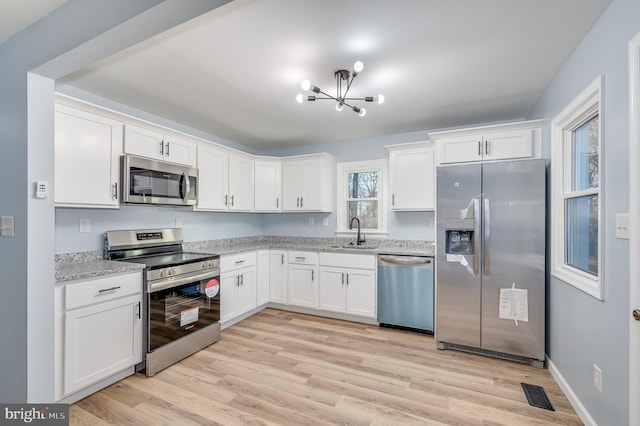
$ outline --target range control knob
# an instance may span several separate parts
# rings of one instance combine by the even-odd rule
[[[166,277],[167,273],[167,271],[165,270],[161,270],[160,273],[160,277],[162,278]]]

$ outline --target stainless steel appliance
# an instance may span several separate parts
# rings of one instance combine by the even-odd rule
[[[405,327],[420,331],[433,332],[434,318],[434,290],[433,259],[429,257],[379,254],[378,259],[378,290],[377,295],[378,299],[377,320],[382,325],[387,325]]]
[[[472,351],[527,362],[538,367],[543,367],[545,356],[545,216],[546,185],[545,160],[527,160],[510,162],[443,166],[437,168],[437,177],[436,338],[438,347]]]
[[[146,324],[144,335],[146,350],[145,361],[137,367],[138,372],[144,370],[148,377],[180,360],[206,347],[220,339],[220,274],[219,255],[183,252],[182,247],[183,237],[181,228],[165,229],[125,230],[105,232],[107,259],[141,263],[146,265],[144,277],[145,300],[144,313]]]
[[[164,205],[196,205],[196,197],[198,170],[194,168],[148,159],[131,155],[122,155],[121,160],[122,202],[127,203]]]

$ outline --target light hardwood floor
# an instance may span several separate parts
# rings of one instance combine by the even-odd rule
[[[259,313],[223,331],[219,342],[149,378],[142,375],[134,375],[70,406],[70,424],[173,425],[252,424],[303,425],[319,424],[392,425],[421,424],[432,425],[532,425],[547,424],[578,425],[582,424],[549,372],[518,363],[450,350],[436,350],[434,338],[427,335],[269,309]],[[544,386],[556,412],[528,406],[520,382]]]

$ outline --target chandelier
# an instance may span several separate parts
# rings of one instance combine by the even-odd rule
[[[301,88],[305,91],[314,93],[315,94],[305,96],[301,93],[297,95],[296,99],[299,104],[305,101],[313,102],[317,100],[334,100],[336,103],[336,110],[341,111],[346,106],[361,116],[366,115],[366,109],[351,105],[348,101],[355,101],[376,102],[381,105],[384,101],[384,95],[362,97],[358,98],[350,97],[346,97],[355,78],[364,68],[363,62],[359,61],[354,63],[353,71],[342,69],[334,70],[334,77],[336,80],[336,97],[332,96],[326,93],[316,86],[311,84],[309,80],[302,81]],[[318,96],[320,94],[325,96]]]

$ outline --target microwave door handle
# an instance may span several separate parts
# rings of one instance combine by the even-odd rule
[[[188,200],[190,189],[190,182],[188,176],[183,171],[181,180],[182,180],[181,186],[182,196],[182,201],[185,205],[188,201]]]

